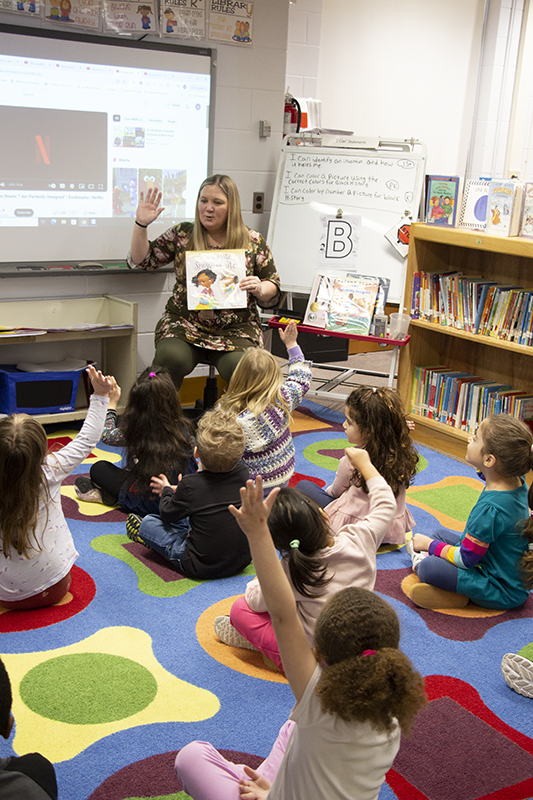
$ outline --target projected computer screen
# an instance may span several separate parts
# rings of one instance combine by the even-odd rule
[[[135,210],[141,193],[155,187],[162,191],[163,216],[149,229],[151,238],[178,221],[193,218],[197,189],[210,170],[210,111],[212,107],[212,51],[207,48],[181,48],[161,43],[100,42],[93,37],[73,37],[46,31],[46,36],[15,33],[0,25],[0,262],[16,262],[123,259],[128,251]]]

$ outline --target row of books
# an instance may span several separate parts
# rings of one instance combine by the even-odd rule
[[[511,386],[441,366],[415,367],[412,397],[412,409],[416,414],[440,422],[469,433],[474,433],[481,421],[492,414],[507,413],[523,421],[533,429],[533,396],[524,391],[513,390]]]
[[[474,230],[484,230],[488,233],[504,236],[520,236],[533,239],[533,182],[522,183],[517,180],[503,180],[491,179],[467,180],[462,191],[462,182],[459,176],[431,176],[427,177],[426,192],[426,224],[448,227],[456,227]]]
[[[528,346],[533,345],[533,290],[526,290],[519,286],[503,285],[475,276],[465,276],[460,272],[421,272],[414,273],[411,303],[411,318],[430,321],[471,333],[484,335]]]

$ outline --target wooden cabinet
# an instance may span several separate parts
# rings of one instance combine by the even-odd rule
[[[122,391],[118,413],[123,411],[131,388],[136,379],[137,369],[137,303],[132,303],[110,296],[102,297],[0,302],[0,323],[3,327],[54,328],[67,328],[86,323],[95,323],[109,325],[127,325],[133,327],[121,328],[103,328],[92,330],[66,330],[33,336],[9,337],[0,337],[0,346],[17,345],[17,361],[26,360],[38,363],[47,359],[39,359],[38,346],[48,343],[82,340],[101,340],[95,343],[95,361],[104,374],[114,375]],[[83,405],[73,411],[35,415],[43,423],[70,421],[85,418],[87,406]],[[0,363],[7,363],[2,357],[0,348]],[[78,392],[78,401],[83,393]]]
[[[515,389],[525,390],[533,394],[533,348],[463,331],[422,320],[412,320],[409,331],[411,338],[409,344],[401,349],[398,379],[398,388],[406,409],[410,411],[415,366],[440,365],[511,385]],[[411,227],[404,306],[410,313],[413,276],[416,271],[460,271],[465,275],[475,275],[504,284],[517,284],[528,290],[533,287],[533,242],[518,237],[506,238],[460,229],[445,229],[416,222]],[[423,444],[436,448],[456,457],[464,458],[469,433],[411,413],[416,425],[413,438]]]

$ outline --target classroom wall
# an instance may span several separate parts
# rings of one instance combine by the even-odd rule
[[[427,173],[464,174],[472,126],[483,22],[485,0],[449,0],[445,3],[409,0],[399,3],[394,0],[323,0],[318,72],[317,97],[322,100],[322,123],[324,127],[350,129],[361,135],[401,138],[415,137],[428,145]]]
[[[268,228],[269,213],[253,214],[251,210],[253,191],[265,191],[265,207],[270,210],[282,135],[289,0],[254,0],[254,45],[250,48],[228,45],[217,45],[217,91],[215,115],[215,141],[213,161],[213,172],[229,173],[236,181],[241,195],[245,223],[266,235]],[[2,300],[31,299],[51,297],[81,297],[108,294],[139,303],[138,372],[151,363],[154,351],[153,330],[173,286],[172,274],[130,274],[123,276],[83,276],[0,279],[0,294]],[[60,345],[51,350],[45,345],[33,349],[31,357],[38,362],[70,356],[83,358],[89,357],[82,344],[70,343],[63,350]],[[2,348],[1,363],[13,363],[30,357],[27,345],[12,345]],[[266,139],[259,139],[259,119],[271,120],[272,136]],[[0,18],[4,22],[18,23],[20,18],[4,13]]]

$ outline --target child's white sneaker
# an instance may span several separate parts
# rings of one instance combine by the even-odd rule
[[[520,694],[529,698],[533,698],[533,661],[523,655],[511,653],[507,653],[503,657],[501,664],[501,669],[504,679],[511,689]]]
[[[235,647],[252,650],[257,650],[257,648],[253,645],[244,637],[231,625],[229,616],[217,616],[214,622],[214,628],[215,632],[219,638],[224,644]]]
[[[426,551],[416,552],[415,553],[412,539],[406,543],[406,552],[410,555],[413,569],[416,573],[416,568],[420,562],[422,560],[430,554]]]

